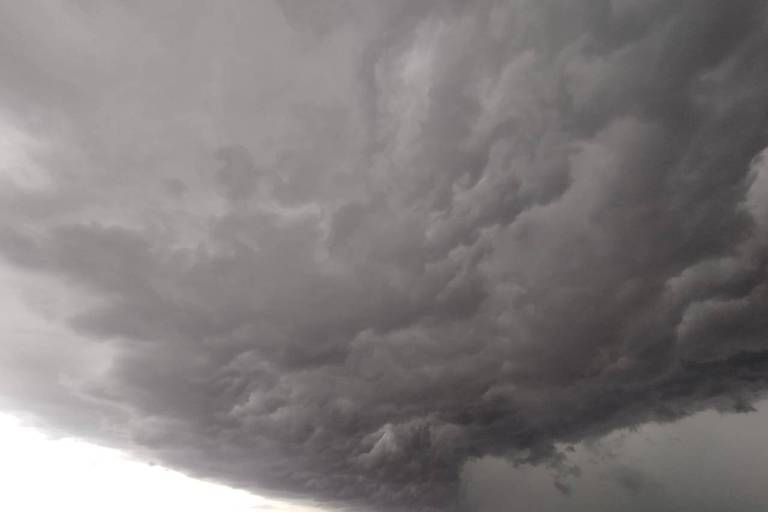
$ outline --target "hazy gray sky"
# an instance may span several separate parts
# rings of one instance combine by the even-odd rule
[[[651,421],[671,422],[707,410],[746,412],[768,382],[768,10],[763,0],[326,0],[182,1],[0,0],[0,307],[0,408],[50,431],[112,446],[177,469],[273,497],[314,499],[332,508],[358,510],[488,510],[500,501],[478,501],[472,487],[505,490],[497,485],[517,463],[536,471],[565,471],[541,503],[545,510],[565,495],[580,503],[565,476],[574,468],[560,449],[592,440]],[[627,488],[695,470],[683,456],[605,469]],[[597,477],[587,476],[587,492],[604,499]],[[694,495],[695,481],[681,480],[680,501]],[[641,491],[636,503],[657,503],[660,491]],[[712,414],[685,421],[720,422]]]
[[[548,512],[647,512],[717,512],[727,510],[731,512],[757,512],[765,510],[768,499],[765,477],[768,472],[768,437],[764,434],[768,420],[768,403],[762,402],[755,413],[723,415],[709,410],[670,424],[646,424],[630,430],[618,430],[604,437],[573,445],[559,445],[558,450],[562,457],[557,466],[515,464],[514,459],[486,458],[473,460],[464,466],[463,477],[468,508],[477,512],[525,511]]]

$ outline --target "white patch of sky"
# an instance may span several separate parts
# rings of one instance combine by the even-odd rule
[[[39,431],[23,425],[16,417],[0,413],[0,506],[0,510],[18,512],[39,512],[56,510],[86,512],[108,510],[112,512],[166,512],[170,510],[182,510],[186,512],[250,512],[259,511],[282,512],[319,512],[319,509],[272,500],[222,485],[194,479],[163,467],[138,461],[119,451],[72,439],[56,439],[48,437]]]

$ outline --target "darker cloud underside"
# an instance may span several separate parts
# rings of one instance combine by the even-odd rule
[[[762,0],[565,0],[372,2],[283,0],[278,7],[162,3],[166,7],[65,4],[75,28],[49,33],[24,23],[0,62],[16,76],[0,87],[4,109],[46,144],[41,160],[53,177],[52,187],[1,194],[0,252],[11,265],[85,291],[93,299],[68,324],[95,345],[114,347],[111,369],[64,387],[54,368],[31,366],[3,395],[53,424],[93,438],[127,437],[170,465],[264,492],[384,510],[446,510],[460,502],[459,470],[469,457],[527,452],[531,461],[552,461],[554,442],[569,442],[650,420],[671,420],[711,406],[745,410],[768,381],[768,252],[768,163],[759,156],[768,143],[768,15]],[[647,483],[629,469],[615,478],[630,491]],[[16,19],[35,21],[35,7],[6,7]]]

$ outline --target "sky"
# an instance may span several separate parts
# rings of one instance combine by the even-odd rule
[[[11,416],[1,415],[0,420],[0,449],[3,455],[0,465],[0,479],[3,485],[0,508],[16,512],[63,511],[95,512],[107,509],[117,512],[165,512],[171,510],[183,510],[187,512],[207,512],[217,510],[224,512],[256,512],[260,511],[315,512],[320,509],[266,499],[221,485],[193,479],[174,471],[134,459],[118,451],[70,438],[52,438]]]
[[[768,416],[768,403],[760,402],[752,414],[724,414],[711,410],[695,414],[673,423],[647,423],[631,429],[620,429],[600,438],[558,447],[563,458],[560,466],[522,464],[510,459],[489,457],[472,460],[463,469],[466,500],[472,510],[492,512],[507,510],[554,512],[566,510],[570,512],[607,511],[638,512],[652,510],[659,512],[693,511],[704,512],[722,511],[755,512],[763,510],[768,502],[768,490],[763,483],[768,464],[764,456],[768,446],[764,430]]]
[[[670,424],[646,424],[634,429],[620,429],[605,436],[577,444],[557,446],[564,457],[561,467],[532,465],[501,457],[483,457],[470,460],[463,468],[464,501],[472,510],[494,512],[502,510],[552,512],[567,510],[572,512],[601,510],[645,511],[650,504],[658,512],[694,510],[701,512],[718,511],[749,512],[763,510],[768,497],[764,476],[768,470],[768,461],[763,455],[768,449],[764,428],[768,417],[768,402],[759,402],[753,414],[724,415],[714,411],[703,412]],[[70,438],[53,438],[8,415],[0,415],[0,479],[3,483],[0,508],[17,512],[32,512],[56,510],[87,512],[109,509],[118,512],[183,510],[187,512],[324,512],[328,509],[268,499],[218,484],[197,480],[117,451]],[[694,463],[697,471],[685,471]]]
[[[529,507],[545,510],[643,510],[665,503],[727,503],[750,512],[768,504],[745,467],[762,468],[750,446],[764,429],[768,363],[768,8],[763,0],[221,0],[107,0],[0,0],[0,410],[23,430],[111,450],[123,457],[284,504],[311,503],[326,510],[386,512],[490,512]],[[638,438],[691,438],[673,448],[640,448]],[[594,447],[616,439],[624,439],[602,465],[592,465]],[[695,459],[707,441],[734,470],[723,475],[716,457]],[[708,486],[699,474],[719,480]]]

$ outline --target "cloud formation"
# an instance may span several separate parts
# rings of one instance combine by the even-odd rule
[[[385,510],[442,510],[456,504],[462,465],[471,457],[527,452],[531,462],[552,460],[554,442],[572,442],[640,421],[674,419],[707,407],[742,409],[765,388],[768,372],[766,250],[768,239],[768,66],[768,13],[760,0],[519,0],[354,2],[342,0],[207,3],[174,1],[133,3],[25,2],[0,7],[6,49],[0,60],[10,77],[0,88],[3,131],[15,135],[15,157],[32,177],[4,171],[0,202],[0,251],[13,279],[33,280],[67,306],[31,299],[32,307],[66,327],[72,346],[48,339],[2,361],[12,376],[0,379],[4,405],[32,412],[58,428],[139,447],[179,468],[267,492]],[[636,487],[636,474],[616,477]]]
[[[574,445],[558,445],[559,464],[537,465],[515,463],[514,457],[506,460],[489,457],[474,460],[465,465],[463,472],[464,497],[470,510],[481,512],[500,512],[510,510],[535,510],[541,512],[555,512],[566,510],[574,512],[619,510],[628,512],[652,510],[667,512],[684,510],[757,512],[764,509],[768,496],[761,477],[766,471],[764,459],[750,455],[765,448],[766,403],[761,402],[755,414],[723,415],[714,411],[703,412],[671,424],[646,424],[630,430],[619,430],[607,436]]]

